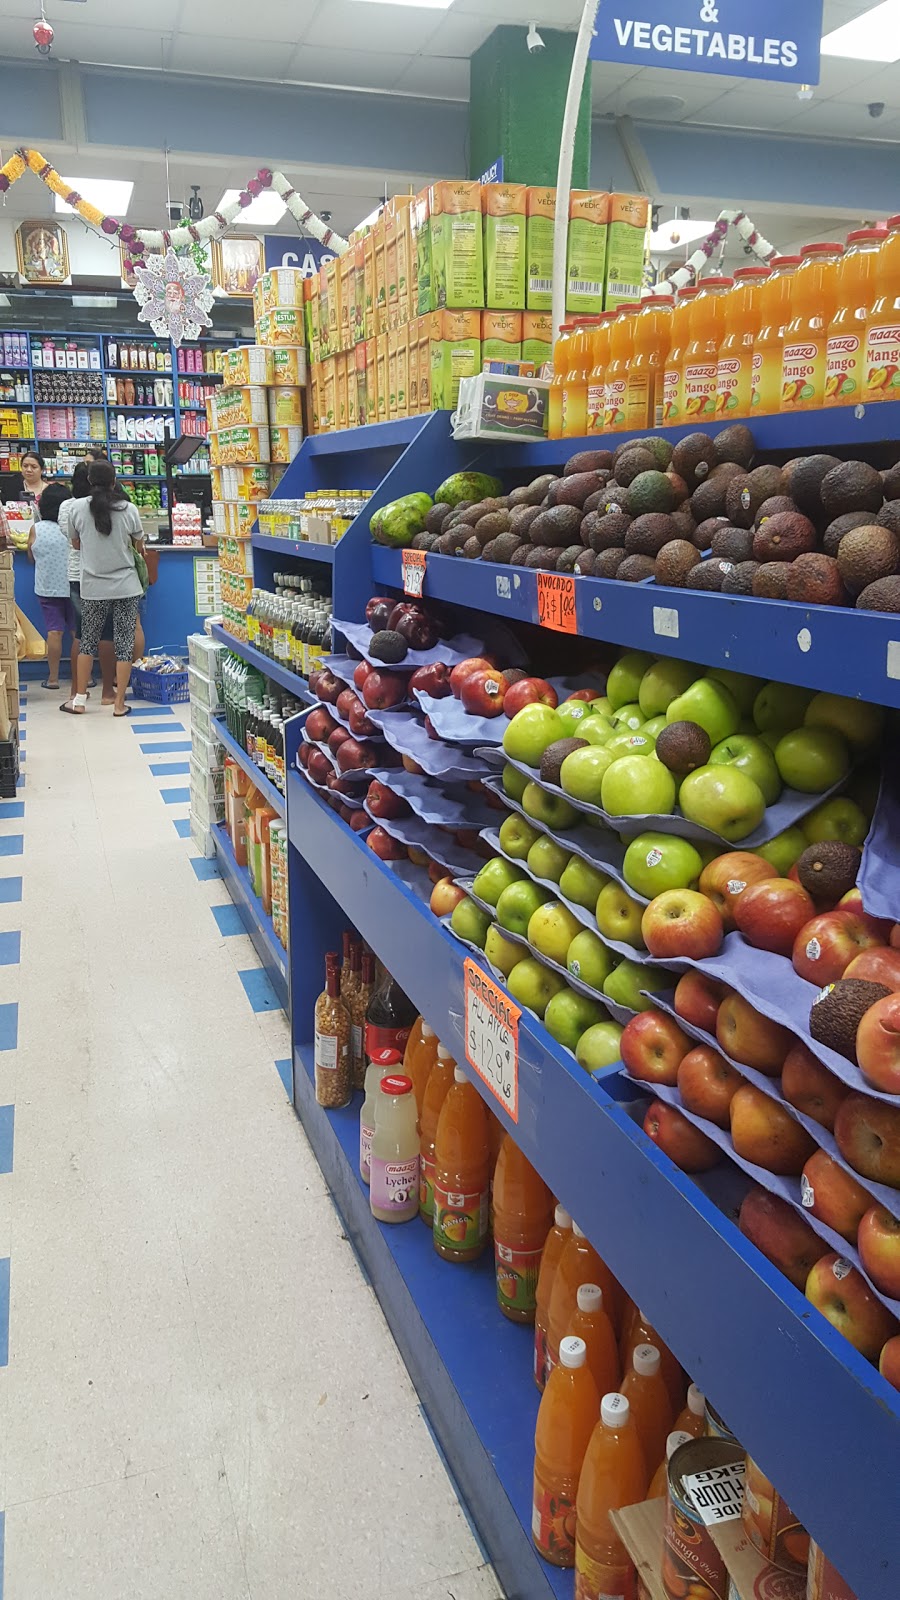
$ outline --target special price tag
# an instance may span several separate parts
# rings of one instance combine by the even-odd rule
[[[575,634],[577,630],[575,590],[575,580],[572,575],[555,573],[551,571],[537,571],[537,608],[539,625],[558,631]]]
[[[745,1463],[740,1461],[725,1464],[684,1478],[684,1488],[704,1524],[709,1527],[741,1516],[744,1495]]]
[[[518,1122],[518,1022],[522,1012],[497,985],[469,958],[464,960],[465,1049],[467,1059],[513,1122]]]
[[[426,552],[417,550],[406,549],[402,550],[402,567],[403,589],[405,594],[414,598],[421,598],[423,593],[426,565]]]

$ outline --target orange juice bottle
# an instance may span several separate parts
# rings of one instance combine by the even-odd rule
[[[576,1593],[580,1600],[637,1600],[637,1572],[610,1519],[610,1512],[645,1500],[649,1472],[629,1400],[619,1392],[605,1395],[601,1401],[600,1419],[592,1434],[582,1468],[576,1504]]]
[[[493,1222],[497,1297],[501,1312],[513,1322],[532,1323],[535,1317],[537,1285],[544,1245],[551,1227],[552,1199],[546,1185],[510,1136],[504,1134],[494,1174],[493,1195]]]
[[[417,1116],[421,1118],[425,1092],[430,1075],[436,1062],[439,1045],[435,1032],[423,1018],[419,1016],[411,1031],[405,1049],[401,1071],[412,1080],[417,1108]]]
[[[626,424],[626,407],[628,375],[633,352],[634,323],[639,313],[639,306],[625,306],[619,310],[611,326],[610,341],[610,357],[607,373],[603,428],[605,432],[623,430]]]
[[[633,1351],[631,1369],[625,1375],[621,1386],[622,1392],[630,1402],[646,1460],[650,1464],[658,1463],[664,1457],[666,1440],[673,1427],[674,1410],[662,1375],[659,1350],[651,1344],[638,1344]]]
[[[548,1319],[548,1371],[556,1364],[561,1341],[571,1330],[571,1324],[577,1309],[577,1290],[584,1283],[598,1284],[603,1291],[604,1304],[614,1328],[617,1324],[616,1307],[621,1304],[621,1289],[609,1269],[577,1225],[573,1221],[571,1237],[566,1242],[554,1280],[550,1297]]]
[[[674,1426],[676,1430],[684,1431],[694,1438],[704,1437],[706,1422],[706,1397],[696,1384],[690,1383],[684,1407],[676,1418]]]
[[[827,358],[828,332],[837,304],[838,270],[844,247],[837,242],[805,245],[801,250],[801,265],[792,281],[791,300],[791,319],[785,332],[782,371],[782,411],[789,412],[819,408],[824,405]]]
[[[866,325],[872,300],[875,275],[884,234],[879,228],[856,230],[848,234],[846,251],[838,272],[837,307],[829,325],[826,364],[825,407],[856,404],[866,398]]]
[[[875,269],[874,297],[866,328],[866,401],[871,402],[893,397],[900,383],[900,214],[889,218],[887,237],[881,247]]]
[[[440,1112],[454,1079],[455,1062],[446,1049],[439,1045],[435,1065],[430,1075],[424,1096],[420,1120],[420,1148],[421,1158],[420,1181],[420,1217],[429,1229],[433,1229],[435,1156],[435,1140]]]
[[[627,1343],[619,1344],[623,1371],[627,1372],[630,1368],[634,1349],[640,1344],[651,1344],[657,1349],[660,1355],[662,1373],[670,1398],[674,1415],[680,1411],[684,1403],[686,1382],[681,1366],[666,1344],[662,1340],[645,1314],[638,1310],[632,1325]]]
[[[538,1388],[543,1391],[548,1373],[547,1336],[549,1317],[549,1303],[553,1284],[564,1247],[571,1234],[572,1222],[569,1213],[557,1203],[554,1216],[554,1224],[547,1235],[541,1259],[536,1291],[534,1362],[534,1377]]]
[[[577,1308],[571,1324],[571,1333],[585,1342],[588,1364],[594,1377],[598,1392],[602,1396],[618,1388],[621,1372],[615,1333],[603,1303],[602,1289],[597,1284],[581,1284],[577,1291]]]
[[[749,417],[752,409],[752,384],[754,344],[759,331],[759,288],[772,276],[768,267],[760,265],[741,268],[735,272],[735,287],[727,298],[725,308],[725,333],[719,351],[717,374],[717,414],[728,419]]]
[[[588,380],[586,430],[588,434],[601,433],[603,429],[605,409],[607,373],[610,357],[611,326],[616,319],[617,312],[609,311],[598,315],[591,331],[591,356],[592,364]]]
[[[575,320],[571,346],[570,366],[562,391],[562,437],[583,437],[587,430],[587,413],[589,377],[592,367],[592,346],[593,330],[596,320],[593,316],[582,316]]]
[[[598,1419],[600,1402],[587,1361],[584,1341],[569,1336],[562,1341],[559,1364],[550,1377],[540,1403],[536,1426],[532,1526],[533,1541],[542,1558],[558,1567],[570,1567],[575,1564],[575,1508],[584,1457]]]
[[[488,1236],[490,1171],[490,1149],[486,1109],[483,1101],[463,1070],[456,1066],[453,1081],[441,1107],[435,1140],[433,1239],[436,1251],[445,1261],[463,1263],[474,1261],[484,1250]]]
[[[715,275],[702,280],[690,314],[691,339],[684,356],[684,421],[706,423],[715,417],[717,398],[719,348],[724,334],[725,311],[729,293],[734,287],[734,278]]]
[[[558,439],[562,437],[562,402],[563,386],[569,373],[570,355],[574,323],[563,323],[554,346],[553,355],[553,373],[548,390],[548,430],[550,439]]]
[[[646,1498],[649,1500],[666,1497],[668,1489],[668,1461],[675,1451],[681,1444],[690,1442],[694,1435],[676,1428],[667,1437],[664,1458],[659,1464],[651,1480]]]
[[[633,326],[633,353],[627,380],[626,405],[626,428],[636,430],[660,427],[663,421],[663,388],[665,361],[670,346],[673,302],[671,294],[651,294],[644,298]]]
[[[663,421],[666,426],[681,425],[686,419],[684,396],[684,359],[691,337],[691,321],[693,304],[699,293],[699,289],[693,285],[680,290],[677,295],[671,321],[669,352],[664,359],[663,388]]]
[[[777,256],[770,259],[771,276],[759,294],[760,328],[754,349],[753,366],[752,415],[757,416],[779,414],[781,407],[783,354],[785,332],[791,317],[791,302],[792,280],[801,263],[801,256]]]

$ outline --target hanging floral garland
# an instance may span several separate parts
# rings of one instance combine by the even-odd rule
[[[279,195],[291,215],[306,233],[339,255],[349,248],[348,241],[327,227],[295,191],[284,174],[262,167],[235,200],[200,221],[165,230],[138,229],[106,215],[69,188],[53,166],[37,151],[21,147],[0,170],[0,194],[6,193],[28,169],[77,212],[83,221],[108,235],[118,237],[125,246],[131,258],[124,263],[126,271],[141,265],[145,255],[192,247],[221,238],[264,189],[271,189]]]
[[[776,248],[758,232],[746,214],[741,211],[723,210],[719,215],[713,229],[692,254],[686,263],[667,271],[661,283],[670,283],[675,291],[692,283],[700,274],[718,248],[723,244],[730,225],[734,227],[743,241],[761,262],[767,263],[776,252]]]

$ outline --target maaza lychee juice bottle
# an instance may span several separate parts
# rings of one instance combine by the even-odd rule
[[[881,247],[875,268],[874,298],[866,328],[866,380],[865,401],[869,403],[895,397],[900,389],[900,214],[889,218],[887,237]]]
[[[717,414],[728,420],[750,417],[752,406],[753,358],[755,341],[760,329],[759,292],[771,275],[769,267],[760,265],[741,268],[734,273],[735,286],[726,299],[724,312],[725,328],[717,362]]]
[[[800,265],[801,256],[781,256],[770,259],[772,275],[760,292],[760,328],[753,357],[752,416],[777,415],[781,409],[784,333],[791,318],[791,296],[792,280]]]
[[[846,251],[838,273],[837,306],[828,331],[826,370],[825,405],[830,407],[858,403],[866,397],[866,326],[874,291],[875,274],[884,235],[881,229],[872,228],[856,230],[848,234]]]
[[[792,318],[785,332],[782,369],[782,411],[789,412],[815,409],[824,406],[827,359],[828,331],[837,303],[837,274],[844,247],[838,243],[818,243],[804,246],[801,251],[801,264],[793,280],[791,299]]]

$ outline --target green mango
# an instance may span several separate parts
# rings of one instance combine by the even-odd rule
[[[424,530],[426,515],[434,503],[426,493],[418,492],[400,498],[383,508],[376,536],[378,542],[393,548],[408,547],[416,535]]]
[[[464,499],[476,503],[486,498],[493,498],[502,494],[502,485],[499,480],[486,474],[475,472],[460,472],[452,475],[442,483],[435,493],[435,502],[443,502],[452,507]]]

